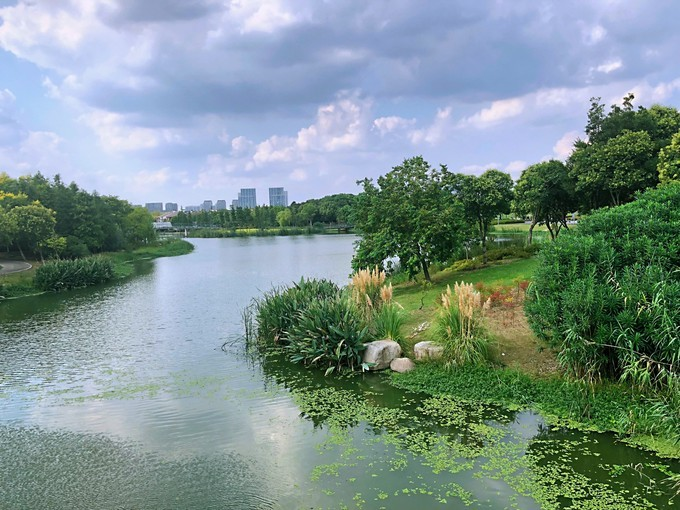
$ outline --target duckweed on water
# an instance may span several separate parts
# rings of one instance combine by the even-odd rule
[[[539,424],[536,438],[524,438],[521,430],[501,425],[510,422],[517,423],[517,416],[504,410],[462,401],[449,395],[424,397],[418,406],[408,402],[397,408],[390,408],[360,397],[352,391],[327,387],[305,391],[293,389],[293,395],[305,418],[328,430],[328,438],[319,449],[320,455],[330,455],[334,462],[315,466],[310,477],[317,483],[329,483],[335,479],[338,486],[355,478],[349,475],[360,471],[364,477],[386,481],[367,493],[356,493],[352,508],[362,508],[369,501],[381,502],[389,498],[426,498],[442,504],[491,504],[490,500],[479,494],[478,485],[502,488],[496,496],[508,508],[584,509],[589,510],[655,508],[664,508],[671,504],[673,492],[655,481],[675,474],[669,465],[652,463],[633,469],[629,466],[600,463],[597,439],[586,435],[570,440]],[[385,489],[394,472],[400,472],[402,487],[388,494]]]

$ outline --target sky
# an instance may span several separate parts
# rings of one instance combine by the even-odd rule
[[[105,195],[114,195],[134,203],[176,202],[183,206],[224,199],[229,203],[241,188],[256,187],[260,204],[267,203],[267,187],[286,187],[292,202],[338,193],[359,193],[357,180],[382,176],[407,158],[421,154],[433,167],[444,163],[451,171],[478,174],[491,167],[507,172],[517,179],[526,166],[551,158],[566,159],[576,138],[583,137],[590,97],[601,97],[606,104],[620,103],[624,95],[633,91],[636,105],[662,104],[680,108],[680,3],[676,0],[595,0],[549,1],[527,0],[144,0],[0,0],[0,169],[13,177],[39,172]]]

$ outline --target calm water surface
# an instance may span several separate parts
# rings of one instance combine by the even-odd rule
[[[135,278],[105,287],[0,303],[0,509],[28,508],[83,509],[153,508],[461,508],[571,508],[638,508],[642,503],[665,509],[677,503],[663,480],[667,473],[679,471],[678,465],[615,443],[611,435],[587,435],[551,430],[536,415],[439,402],[390,388],[381,374],[338,380],[324,377],[275,358],[264,361],[252,358],[243,346],[241,312],[251,299],[274,286],[307,277],[326,277],[345,285],[350,268],[353,236],[300,237],[193,240],[196,250],[190,255],[141,263]]]

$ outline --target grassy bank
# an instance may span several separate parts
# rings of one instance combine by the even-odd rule
[[[253,237],[290,236],[321,234],[329,234],[348,233],[347,231],[335,229],[327,229],[324,227],[313,226],[311,227],[291,227],[269,228],[262,229],[252,228],[229,229],[225,228],[207,228],[188,231],[188,236],[192,238],[230,238]]]
[[[183,255],[189,253],[193,250],[193,244],[180,239],[175,239],[139,248],[130,251],[106,253],[101,255],[113,261],[115,278],[125,278],[134,273],[134,261],[141,260],[147,260],[162,257]],[[33,267],[29,270],[0,276],[0,299],[6,299],[30,296],[41,292],[34,284],[35,272],[42,264],[38,261],[29,260]]]
[[[633,390],[629,385],[613,382],[590,385],[569,380],[560,369],[555,354],[538,341],[528,325],[523,309],[524,293],[537,263],[534,258],[497,263],[478,270],[460,271],[443,270],[433,275],[431,284],[407,282],[394,286],[394,298],[404,309],[408,318],[402,330],[406,355],[412,356],[415,343],[425,340],[436,340],[433,325],[441,308],[440,297],[448,285],[463,281],[474,284],[485,300],[491,297],[492,305],[484,311],[482,323],[491,338],[491,359],[489,365],[446,369],[437,362],[419,363],[412,373],[392,375],[392,383],[401,388],[437,395],[452,395],[460,399],[500,404],[513,409],[531,409],[541,412],[551,424],[625,434],[626,440],[671,457],[680,458],[680,444],[674,442],[678,435],[665,414],[663,397],[652,392],[641,393]]]

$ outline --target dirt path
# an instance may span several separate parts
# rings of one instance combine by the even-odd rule
[[[29,269],[33,266],[26,262],[21,261],[5,260],[0,260],[0,275],[14,273],[24,271]]]

